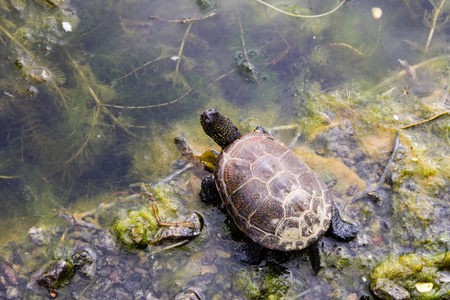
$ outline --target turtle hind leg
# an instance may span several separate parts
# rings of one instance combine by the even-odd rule
[[[202,202],[211,202],[215,199],[220,198],[220,196],[217,190],[214,179],[213,175],[209,175],[202,180],[201,186],[201,190],[199,194]]]
[[[235,248],[236,251],[233,256],[241,262],[246,264],[249,265],[257,265],[261,263],[265,255],[266,249],[262,246],[256,243],[251,240],[250,240],[244,245],[240,245]]]
[[[313,276],[316,276],[320,268],[320,252],[319,248],[318,243],[316,243],[309,247],[310,255],[310,259],[313,271]]]
[[[346,241],[356,237],[358,230],[356,225],[347,222],[343,220],[342,219],[337,208],[333,205],[333,215],[331,225],[328,231],[327,235],[328,235],[338,240],[341,240]]]

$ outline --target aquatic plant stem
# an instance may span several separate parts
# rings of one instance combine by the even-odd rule
[[[371,91],[375,91],[397,79],[398,79],[407,74],[408,74],[407,70],[403,70],[386,79],[369,90]],[[438,56],[427,60],[413,66],[411,66],[411,70],[416,70],[423,67],[435,62],[437,62],[441,60],[446,60],[449,58],[448,55],[441,55],[443,56]]]
[[[94,132],[95,126],[96,126],[98,122],[97,121],[100,109],[100,106],[97,106],[93,116],[92,125],[91,123],[91,128],[83,144],[78,150],[75,154],[73,154],[71,158],[70,158],[64,163],[66,164],[70,163],[72,161],[82,153],[87,146],[89,142],[92,138]]]
[[[329,15],[337,10],[343,5],[346,0],[341,1],[341,3],[335,8],[328,12],[322,14],[316,15],[300,15],[287,12],[280,9],[265,2],[261,0],[255,0],[258,2],[262,4],[279,12],[289,16],[301,18],[318,18]]]
[[[10,34],[8,30],[6,30],[1,24],[0,26],[0,31],[1,31],[17,45],[21,49],[25,52],[34,60],[35,58],[33,54],[21,43]]]
[[[222,75],[217,78],[212,82],[209,84],[208,85],[206,88],[207,89],[213,84],[223,78],[234,72],[238,71],[240,69],[237,67],[232,70]]]
[[[150,16],[150,19],[155,19],[160,20],[165,22],[184,23],[194,21],[198,21],[206,19],[215,15],[219,12],[215,11],[214,11],[209,14],[202,17],[185,18],[181,19],[174,19],[170,20],[155,16]]]
[[[371,192],[376,192],[376,191],[384,182],[388,171],[393,161],[399,145],[399,140],[400,136],[399,131],[396,131],[396,136],[393,149],[391,154],[382,174],[378,183],[374,188],[373,184],[368,186],[365,190],[361,192],[356,194],[351,200],[350,203],[353,203],[358,201],[364,197],[366,195]],[[341,210],[339,211],[344,211],[346,205],[349,199],[345,199],[341,204],[339,208]]]
[[[115,80],[111,82],[114,85],[119,81],[133,74],[146,66],[163,59],[171,57],[171,55],[167,55],[165,56],[161,56],[153,60],[147,62],[137,68],[136,68],[130,72]],[[181,60],[181,57],[180,58]]]
[[[187,92],[178,98],[169,102],[166,102],[161,104],[157,104],[145,106],[123,106],[107,104],[100,104],[103,106],[107,107],[111,107],[121,109],[143,109],[156,108],[165,106],[173,104],[177,102],[186,96],[191,92],[193,91],[193,88],[190,88]]]
[[[341,46],[346,47],[350,49],[356,53],[361,56],[366,57],[372,56],[375,52],[377,48],[381,38],[381,29],[382,23],[380,19],[379,24],[378,31],[378,35],[377,40],[375,44],[370,52],[366,54],[349,45],[345,43],[331,43],[327,45],[330,46]]]
[[[123,125],[103,104],[99,99],[98,97],[90,85],[86,77],[75,60],[70,57],[70,55],[69,54],[69,58],[72,62],[80,75],[87,85],[89,92],[94,100],[97,104],[113,121],[116,124],[120,127],[126,132],[132,136],[132,137],[137,138],[137,135],[128,130],[128,128]]]
[[[346,47],[350,49],[356,53],[361,56],[366,56],[365,54],[353,47],[347,44],[343,43],[331,43],[327,45],[330,46],[341,46]]]
[[[408,125],[400,127],[398,128],[401,129],[405,129],[418,125],[429,122],[446,114],[450,114],[450,110],[449,110],[442,112],[426,120],[421,121]]]
[[[400,136],[399,131],[397,131],[393,150],[384,170],[378,184],[377,185],[373,190],[375,190],[379,188],[384,182],[388,171],[390,166],[392,163],[398,148],[399,144],[399,138]]]
[[[182,52],[184,47],[187,36],[191,28],[193,23],[190,23],[187,28],[182,40],[178,54],[178,58],[175,70],[175,74],[177,74],[179,70],[179,64],[180,66]],[[173,82],[173,87],[175,88],[176,81]]]
[[[10,34],[8,30],[6,30],[1,24],[0,26],[0,31],[1,31],[9,38],[21,49],[26,53],[28,54],[30,58],[34,61],[37,57],[32,54],[26,47]],[[64,106],[67,110],[68,108],[68,107],[64,96],[59,88],[54,81],[50,81],[50,86],[55,89],[58,94],[61,98]]]
[[[241,21],[239,16],[239,18],[238,19],[240,27],[241,39],[243,47],[245,58],[248,63],[250,63],[250,60],[249,60],[246,48],[244,36],[244,33]],[[262,87],[262,86],[257,77],[255,75],[255,79],[259,86]]]
[[[13,176],[0,175],[0,179],[14,179],[23,177],[23,175]]]
[[[430,25],[431,28],[428,36],[427,41],[425,48],[425,52],[427,52],[429,48],[430,43],[433,36],[434,32],[436,28],[437,22],[441,13],[441,11],[443,8],[445,4],[446,0],[442,0],[438,8],[435,7],[433,11],[434,11],[432,22]],[[447,17],[443,23],[445,23],[448,19],[448,17]],[[433,2],[431,2],[433,5],[434,6]]]
[[[286,44],[287,48],[280,54],[269,62],[267,65],[274,64],[275,64],[283,58],[289,52],[292,47],[291,46],[284,37],[278,29],[277,27],[272,21],[269,17],[267,12],[267,8],[265,6],[264,8],[266,17],[272,25],[285,44]]]

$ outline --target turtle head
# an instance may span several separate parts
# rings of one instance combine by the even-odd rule
[[[232,143],[237,139],[241,137],[241,135],[237,127],[232,123],[230,119],[223,114],[219,112],[214,109],[210,109],[203,112],[200,117],[200,121],[204,131],[209,136],[220,146],[223,148],[228,145]]]

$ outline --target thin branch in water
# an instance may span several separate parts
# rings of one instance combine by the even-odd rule
[[[286,44],[287,48],[279,55],[270,61],[267,65],[274,64],[275,64],[283,58],[289,52],[292,47],[291,46],[284,37],[278,29],[276,25],[275,25],[269,17],[267,12],[267,8],[265,6],[264,8],[266,17],[272,25],[278,34],[284,42]]]
[[[361,56],[366,57],[372,56],[375,52],[377,48],[381,38],[381,27],[382,23],[380,19],[378,30],[378,35],[377,40],[374,46],[370,47],[373,49],[368,53],[364,53],[358,50],[352,46],[345,43],[331,43],[327,45],[329,46],[342,46],[348,48],[356,53]]]
[[[255,0],[258,2],[281,13],[294,17],[303,18],[317,18],[329,15],[337,10],[343,5],[346,0],[341,1],[341,3],[335,8],[328,12],[322,14],[316,15],[300,15],[287,12],[280,9],[265,2],[261,0]]]
[[[208,85],[206,88],[207,89],[213,84],[223,78],[234,72],[238,71],[240,69],[237,67],[227,73],[224,74],[215,79],[214,81],[209,84]]]
[[[114,85],[119,81],[133,74],[143,68],[157,61],[167,58],[172,57],[169,55],[165,56],[161,56],[153,60],[147,62],[137,68],[136,68],[130,72],[117,79],[113,81],[112,80],[112,85]]]
[[[102,22],[97,26],[89,31],[84,33],[79,36],[78,35],[78,39],[81,39],[97,30],[98,29],[102,26],[104,25],[105,21]]]
[[[342,46],[350,49],[356,53],[361,56],[366,56],[365,54],[353,47],[347,44],[343,43],[331,43],[327,45],[330,46]]]
[[[190,23],[187,28],[182,40],[178,54],[179,60],[178,58],[175,70],[176,75],[177,74],[179,70],[179,66],[181,61],[182,52],[184,47],[187,36],[191,28],[193,23]],[[173,87],[175,87],[176,81],[173,82]]]
[[[22,178],[23,176],[24,175],[10,176],[4,175],[0,175],[0,179],[11,179]]]
[[[150,19],[155,19],[160,20],[165,22],[176,23],[184,23],[194,21],[198,21],[206,19],[215,15],[219,12],[215,11],[214,11],[209,14],[205,16],[201,17],[186,18],[180,19],[174,19],[170,20],[155,16],[150,16]]]
[[[434,8],[432,11],[433,15],[431,23],[429,23],[428,22],[427,17],[430,15],[427,13],[425,14],[424,19],[425,23],[428,23],[431,29],[430,30],[427,40],[425,48],[425,52],[427,52],[429,48],[434,32],[437,27],[437,23],[441,14],[441,12],[445,4],[446,0],[441,0],[439,7],[436,6],[438,5],[435,5],[434,1],[430,1]],[[449,16],[448,15],[445,19],[439,26],[444,24],[445,23],[449,20]]]
[[[244,34],[242,24],[239,16],[239,21],[241,37],[243,47],[244,51],[245,58],[247,62],[248,63],[250,64],[251,62],[248,57],[248,56],[245,43]],[[257,77],[255,75],[255,79],[259,86],[262,87],[262,86]]]
[[[408,125],[400,127],[398,128],[401,129],[405,129],[418,125],[429,122],[446,114],[449,114],[450,112],[450,110],[448,110],[443,112],[442,112],[426,120],[421,121]]]
[[[408,74],[408,70],[403,70],[386,79],[372,88],[370,91],[375,91],[379,89],[385,85],[389,84],[393,81],[398,79],[407,74]],[[438,56],[427,60],[413,66],[411,66],[411,70],[416,70],[436,62],[443,60],[448,60],[448,55],[441,55],[443,56]]]
[[[169,102],[166,102],[161,104],[157,104],[145,106],[123,106],[107,104],[100,104],[105,107],[109,107],[121,109],[145,109],[156,108],[165,106],[173,104],[177,102],[186,96],[191,92],[193,91],[193,88],[191,88],[184,94],[178,98]]]

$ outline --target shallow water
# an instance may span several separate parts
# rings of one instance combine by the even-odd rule
[[[328,185],[345,219],[353,221],[361,230],[356,240],[343,244],[325,236],[320,242],[321,270],[314,281],[307,251],[296,253],[267,252],[259,265],[246,265],[235,258],[239,248],[248,243],[220,204],[204,204],[199,201],[200,180],[208,174],[200,167],[192,168],[168,181],[158,197],[171,199],[169,207],[159,207],[166,220],[182,220],[189,212],[196,211],[203,216],[206,225],[199,237],[180,247],[153,253],[152,247],[139,253],[105,253],[100,255],[103,266],[106,256],[121,255],[124,272],[120,284],[106,288],[103,280],[112,277],[105,271],[90,285],[83,297],[98,298],[101,290],[115,292],[133,274],[132,267],[148,270],[140,279],[142,295],[151,294],[161,299],[170,298],[191,286],[211,299],[304,299],[313,288],[314,297],[326,299],[348,299],[368,295],[373,269],[391,255],[414,253],[430,255],[448,251],[450,163],[449,91],[449,22],[438,25],[428,44],[430,28],[423,18],[434,7],[427,1],[380,2],[382,17],[376,20],[372,15],[373,1],[348,1],[334,11],[341,3],[334,1],[300,1],[270,2],[273,6],[291,14],[311,16],[333,11],[326,16],[311,18],[289,16],[257,1],[226,1],[218,2],[191,1],[95,1],[26,3],[2,1],[0,79],[0,243],[5,246],[39,252],[31,265],[23,258],[16,271],[25,280],[47,261],[67,256],[68,250],[55,250],[54,244],[42,247],[28,245],[28,229],[33,226],[48,228],[56,224],[63,229],[53,234],[56,241],[69,237],[65,247],[70,248],[77,232],[60,216],[93,210],[101,203],[116,201],[115,191],[129,190],[130,183],[145,182],[151,187],[182,167],[186,162],[172,141],[183,132],[196,154],[217,146],[202,131],[198,119],[203,110],[214,107],[225,113],[246,133],[261,124],[294,150]],[[147,205],[143,202],[102,212],[99,220],[86,220],[107,230],[118,214]],[[399,148],[376,197],[358,197],[358,193],[372,190],[379,182],[394,147],[396,130],[399,134]],[[89,281],[75,280],[61,293],[67,294],[88,286]],[[400,128],[440,114],[438,118],[407,128]],[[449,290],[448,283],[435,281],[435,289]],[[447,4],[438,12],[445,17],[450,13]],[[410,290],[415,298],[424,296]],[[10,263],[5,253],[1,260]]]

